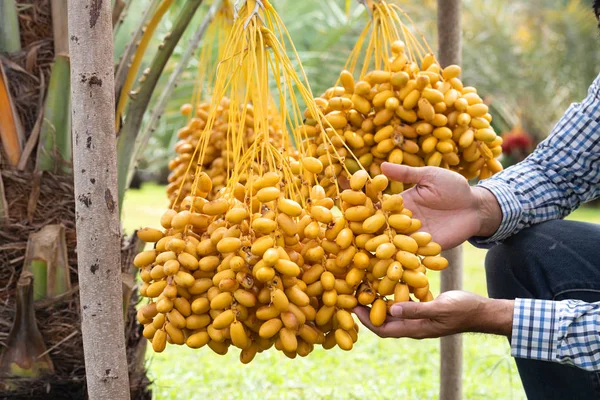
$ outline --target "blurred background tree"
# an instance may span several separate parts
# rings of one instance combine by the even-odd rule
[[[463,0],[464,64],[463,75],[465,83],[475,86],[491,106],[496,131],[503,133],[518,131],[523,133],[533,145],[544,139],[570,104],[584,98],[589,86],[600,71],[600,54],[597,50],[598,42],[597,22],[591,8],[591,0]],[[345,0],[306,0],[302,1],[271,0],[283,19],[294,41],[314,92],[321,93],[335,82],[368,16],[363,7],[352,1],[350,10],[346,10]],[[183,75],[154,133],[139,165],[143,178],[164,182],[168,173],[166,166],[173,154],[174,132],[186,122],[178,113],[179,106],[192,100],[197,64],[193,59]],[[395,0],[411,16],[430,43],[432,49],[436,50],[436,0]],[[184,37],[166,69],[156,93],[160,92],[186,44]],[[140,16],[143,0],[134,0],[124,24],[135,25]],[[184,0],[178,0],[158,29],[161,33],[168,31]],[[505,157],[504,164],[509,165],[523,157],[531,149],[519,148],[519,154],[513,157]],[[117,37],[116,48],[125,44],[127,37]],[[151,60],[152,54],[147,54],[145,64]],[[191,36],[193,29],[185,34]]]

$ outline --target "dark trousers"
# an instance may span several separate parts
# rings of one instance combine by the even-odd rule
[[[576,299],[588,302],[600,302],[600,225],[571,221],[557,220],[543,223],[524,230],[488,251],[485,264],[489,297],[503,299],[530,298],[554,300]],[[574,399],[600,399],[600,373],[590,372],[574,367],[557,363],[517,358],[516,362],[525,391],[529,400]]]

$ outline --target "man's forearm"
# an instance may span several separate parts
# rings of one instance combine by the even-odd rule
[[[498,229],[502,221],[502,211],[500,206],[496,197],[492,192],[485,188],[476,186],[472,188],[476,203],[475,207],[479,214],[480,225],[476,236],[485,237],[492,236]]]
[[[514,307],[514,300],[490,299],[484,299],[474,315],[474,325],[472,329],[473,332],[502,335],[510,338],[512,331]]]

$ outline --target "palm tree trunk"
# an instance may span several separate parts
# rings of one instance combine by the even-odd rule
[[[116,142],[114,128],[114,83],[111,3],[107,1],[89,0],[69,0],[69,25],[71,64],[72,120],[74,176],[76,207],[76,224],[83,341],[88,393],[90,400],[105,399],[129,399],[130,395],[122,313],[116,311],[122,308],[122,289],[120,265],[120,232],[117,194]]]
[[[438,0],[438,29],[439,61],[442,67],[453,64],[460,65],[462,57],[461,0]],[[463,352],[462,335],[458,334],[442,338],[440,344],[440,400],[462,400],[462,358]],[[441,273],[441,291],[462,289],[462,258],[463,248],[460,246],[442,253],[448,259],[450,267]]]

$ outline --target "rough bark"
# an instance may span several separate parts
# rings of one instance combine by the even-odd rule
[[[76,205],[77,250],[82,322],[82,330],[88,394],[90,399],[130,399],[129,384],[125,347],[122,308],[122,294],[120,262],[120,232],[117,194],[116,145],[114,127],[114,88],[112,18],[111,2],[104,0],[69,0],[69,36],[71,64],[72,116],[74,178]]]
[[[442,67],[453,64],[460,65],[462,58],[461,0],[438,0],[438,59]],[[440,400],[460,400],[462,396],[462,335],[454,335],[441,339],[440,348]],[[441,281],[441,291],[457,290],[462,288],[462,280],[463,248],[460,246],[442,253],[449,261],[449,268],[442,272]]]
[[[462,0],[438,0],[438,59],[443,67],[451,64],[460,65],[462,61],[462,29],[461,18]]]
[[[462,399],[462,375],[463,343],[461,334],[441,338],[440,345],[440,400],[458,400]],[[461,246],[445,251],[441,254],[449,260],[449,267],[442,272],[441,281],[441,291],[457,290],[462,289],[463,263],[463,247]]]

